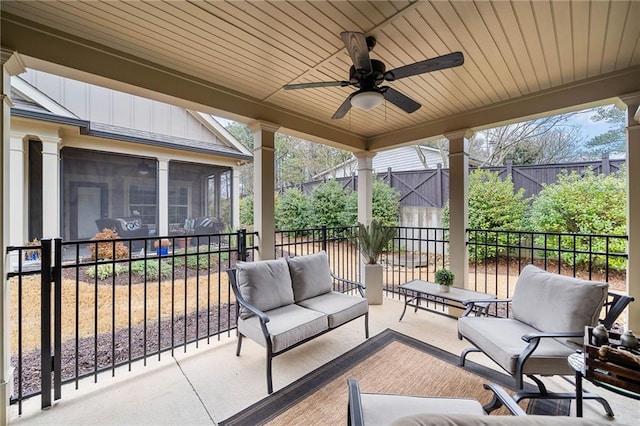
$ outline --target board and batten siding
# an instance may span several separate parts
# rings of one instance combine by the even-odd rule
[[[186,109],[168,104],[78,81],[34,70],[30,70],[19,76],[81,119],[104,124],[199,141],[208,142],[218,145],[224,145],[215,135],[191,115]]]

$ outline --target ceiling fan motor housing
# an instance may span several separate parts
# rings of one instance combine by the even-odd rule
[[[373,89],[383,82],[386,69],[385,64],[379,60],[371,59],[372,72],[364,75],[353,66],[350,67],[349,78],[349,83],[361,89],[368,90]]]

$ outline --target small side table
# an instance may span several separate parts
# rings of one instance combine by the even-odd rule
[[[594,399],[601,403],[603,406],[607,415],[613,418],[614,414],[608,402],[603,398],[598,395],[591,393],[586,393],[583,391],[582,380],[585,376],[585,370],[584,354],[580,353],[575,353],[568,356],[568,364],[575,372],[576,409],[576,417],[583,417],[583,399]],[[626,391],[589,378],[586,379],[597,386],[603,387],[614,392],[627,396]],[[640,399],[640,395],[636,395],[636,399]]]
[[[449,307],[461,308],[467,301],[474,300],[494,300],[497,296],[454,287],[450,287],[450,292],[441,292],[439,284],[421,280],[414,280],[399,286],[400,293],[404,295],[405,302],[403,311],[400,317],[399,322],[403,318],[408,306],[414,307],[416,313],[418,309],[429,311],[443,315],[456,318],[458,317],[448,313],[429,308],[428,303],[431,302]],[[474,305],[480,312],[485,311],[489,304],[480,302]],[[426,306],[421,306],[421,300],[424,300]],[[469,313],[465,311],[465,314]]]

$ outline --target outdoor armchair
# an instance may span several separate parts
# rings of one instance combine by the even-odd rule
[[[565,276],[545,271],[532,265],[527,265],[522,271],[517,281],[512,299],[491,301],[490,303],[510,303],[510,318],[466,316],[458,320],[458,336],[469,341],[475,347],[464,350],[460,357],[460,365],[464,366],[466,356],[471,352],[482,352],[515,378],[516,389],[523,390],[525,374],[537,384],[539,392],[520,392],[513,398],[517,401],[528,398],[563,399],[575,399],[575,393],[549,393],[544,384],[536,375],[548,376],[555,375],[574,375],[567,361],[568,356],[583,347],[585,326],[596,326],[607,295],[608,284]],[[604,407],[608,415],[614,415],[607,401],[595,394],[585,393],[584,398],[598,400]]]
[[[564,417],[540,416],[528,416],[503,388],[495,384],[483,384],[484,388],[493,393],[493,400],[483,407],[478,400],[467,398],[439,397],[425,397],[361,392],[359,382],[351,377],[347,381],[348,391],[348,414],[347,425],[352,426],[395,425],[412,426],[469,425],[507,425],[512,424],[535,425],[578,424],[582,425],[597,424],[583,419]],[[487,413],[494,410],[504,405],[512,416],[488,416]]]

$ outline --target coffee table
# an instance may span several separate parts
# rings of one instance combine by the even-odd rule
[[[486,310],[492,300],[496,299],[495,295],[472,291],[455,287],[450,287],[450,292],[442,292],[439,285],[435,283],[421,280],[414,280],[399,286],[400,294],[404,294],[405,303],[404,308],[399,320],[400,322],[405,314],[408,305],[414,308],[415,313],[418,309],[432,312],[450,317],[457,318],[457,316],[444,311],[444,307],[449,307],[462,308],[469,301],[476,301],[473,305],[467,306],[462,316],[467,315],[472,309],[478,314],[486,313]],[[442,306],[442,310],[434,309],[438,305]],[[487,303],[477,301],[486,299]],[[420,302],[425,301],[424,307]],[[430,308],[430,303],[434,305]]]

